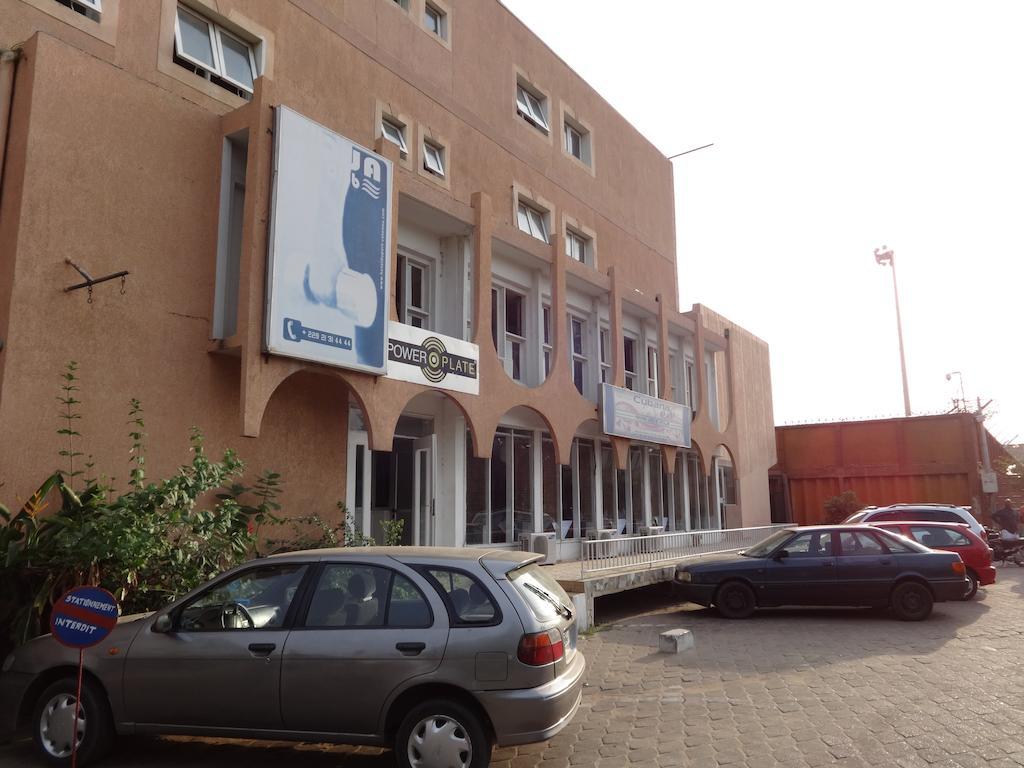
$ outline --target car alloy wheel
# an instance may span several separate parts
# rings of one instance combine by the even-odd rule
[[[933,601],[931,593],[925,585],[915,582],[905,582],[900,584],[893,590],[891,598],[891,607],[899,619],[906,621],[918,621],[926,619],[932,611]]]
[[[745,584],[738,582],[729,582],[719,588],[715,601],[715,605],[722,616],[731,619],[739,619],[746,618],[753,614],[756,607],[755,597],[751,589]]]
[[[42,709],[38,724],[40,744],[49,756],[60,759],[70,757],[72,753],[72,732],[75,731],[77,745],[75,749],[80,748],[86,732],[85,712],[79,708],[76,730],[74,721],[75,717],[76,700],[73,694],[63,692],[52,696]]]
[[[978,578],[974,572],[969,569],[967,572],[968,586],[961,600],[968,601],[974,598],[979,588],[979,582]]]
[[[428,700],[406,712],[395,735],[394,752],[398,768],[486,768],[491,759],[491,738],[478,711],[473,707],[456,700],[439,698]]]
[[[33,740],[39,753],[49,764],[62,767],[71,765],[72,739],[76,745],[76,758],[78,766],[86,766],[108,751],[114,740],[113,722],[104,691],[99,685],[88,679],[83,680],[79,705],[77,729],[74,722],[77,680],[70,676],[55,680],[40,693],[33,710],[32,729]]]
[[[470,768],[473,751],[466,729],[453,717],[446,715],[431,715],[418,722],[412,730],[408,743],[408,751],[409,763],[415,768]]]

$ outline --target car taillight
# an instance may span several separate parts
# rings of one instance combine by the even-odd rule
[[[564,654],[564,646],[561,633],[556,629],[551,629],[540,633],[526,634],[522,637],[519,643],[517,656],[522,663],[533,666],[540,666],[552,663],[562,658]]]
[[[951,565],[953,572],[959,575],[964,576],[966,573],[965,564],[961,561],[955,561]]]

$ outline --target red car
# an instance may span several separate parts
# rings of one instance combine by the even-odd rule
[[[948,551],[958,553],[967,568],[967,575],[970,585],[963,599],[970,600],[975,596],[979,585],[984,586],[996,583],[996,570],[992,563],[992,552],[987,543],[971,530],[967,524],[957,523],[898,521],[900,522],[868,523],[878,527],[907,537],[931,549]]]

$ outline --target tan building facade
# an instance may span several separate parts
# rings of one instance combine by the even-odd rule
[[[271,468],[284,475],[286,512],[330,516],[341,499],[364,530],[379,539],[382,519],[404,519],[406,543],[518,546],[524,534],[547,532],[563,558],[578,556],[580,541],[601,531],[623,533],[764,524],[770,520],[767,471],[776,459],[767,344],[704,307],[679,308],[672,165],[503,6],[492,0],[295,0],[275,2],[214,0],[0,0],[4,46],[18,49],[0,65],[0,129],[6,137],[0,207],[0,473],[8,503],[24,499],[57,461],[53,427],[57,376],[68,359],[80,364],[83,442],[101,473],[125,476],[127,403],[137,396],[146,410],[149,473],[165,473],[183,461],[189,426],[201,427],[211,448],[235,447],[252,469]],[[275,116],[283,107],[391,160],[394,172],[387,312],[390,322],[477,346],[478,395],[268,354],[265,343],[269,227],[274,211]],[[687,405],[693,412],[690,448],[610,436],[601,428],[603,383],[629,390],[640,400]],[[68,259],[96,277],[127,270],[126,278],[67,293],[63,288],[83,281]]]

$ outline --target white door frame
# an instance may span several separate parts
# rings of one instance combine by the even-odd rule
[[[368,433],[364,431],[350,431],[348,436],[346,489],[346,506],[349,514],[355,515],[356,527],[364,536],[369,536],[370,527],[371,465],[371,453],[368,446]],[[357,509],[355,496],[356,484],[356,457],[359,446],[363,449],[362,486],[362,509]]]
[[[435,538],[435,499],[436,477],[435,463],[436,449],[436,433],[416,439],[413,444],[413,493],[412,516],[413,525],[412,544],[418,546],[433,546]],[[426,456],[425,472],[421,472],[421,456]],[[422,497],[426,510],[421,506]]]

